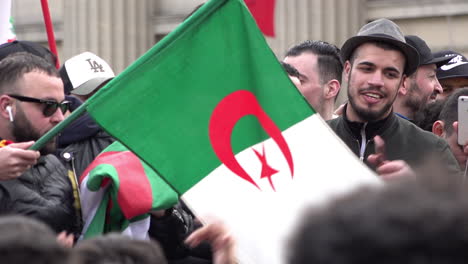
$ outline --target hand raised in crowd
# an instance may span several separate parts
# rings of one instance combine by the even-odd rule
[[[72,248],[74,243],[74,235],[72,234],[67,234],[67,232],[65,231],[63,231],[59,233],[56,238],[57,242],[62,246],[66,248]]]
[[[186,239],[186,243],[191,247],[196,247],[203,241],[209,242],[212,247],[213,253],[213,264],[232,264],[236,263],[235,252],[235,242],[228,229],[222,222],[217,220],[203,226],[195,231]]]
[[[374,136],[375,150],[375,154],[369,155],[368,162],[376,167],[376,171],[380,177],[384,180],[390,180],[397,179],[403,177],[414,177],[416,174],[406,162],[402,160],[397,160],[391,161],[387,160],[385,153],[385,143],[383,139],[379,136]]]
[[[7,180],[16,178],[20,176],[28,169],[37,162],[40,155],[38,151],[28,150],[34,143],[32,140],[31,142],[15,143],[10,144],[4,147],[0,148],[0,180]]]
[[[451,148],[452,152],[459,163],[462,170],[464,172],[468,156],[468,141],[465,145],[461,146],[460,147],[458,144],[458,120],[453,123],[454,132],[456,133],[456,137],[447,139],[448,143],[451,144],[458,145],[458,146],[458,147],[455,147],[451,146]]]

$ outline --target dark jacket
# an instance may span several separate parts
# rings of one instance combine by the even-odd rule
[[[74,173],[78,179],[84,171],[101,151],[115,141],[112,137],[102,130],[102,129],[91,117],[88,113],[85,113],[64,129],[58,138],[58,156],[64,163],[69,170],[74,172]],[[72,110],[74,110],[82,104],[77,98],[67,96],[67,98],[73,102]]]
[[[187,206],[181,201],[172,208],[168,209],[163,217],[157,218],[151,215],[151,222],[149,232],[149,236],[153,239],[159,242],[168,260],[169,264],[181,264],[190,263],[205,264],[212,263],[212,254],[210,245],[205,242],[194,248],[189,248],[184,241],[192,232],[202,226],[196,223],[195,218]]]
[[[67,175],[69,175],[72,186],[72,191],[75,202],[74,206],[75,212],[79,221],[79,226],[82,227],[82,223],[81,204],[79,194],[79,178],[84,171],[100,152],[113,142],[114,142],[114,139],[102,130],[92,119],[88,113],[85,113],[64,129],[58,139],[58,151],[56,154],[65,166],[67,170]],[[81,101],[73,97],[66,97],[73,102],[72,111],[81,105]]]
[[[81,141],[76,142],[69,145],[61,152],[60,157],[61,159],[69,170],[74,172],[77,178],[81,177],[82,173],[97,156],[103,150],[108,146],[115,141],[112,137],[105,132],[101,130],[99,132],[88,138]]]
[[[73,190],[72,190],[75,202],[74,207],[81,227],[83,222],[82,220],[81,205],[79,194],[79,178],[84,171],[100,152],[114,141],[114,139],[100,129],[94,121],[86,113],[81,120],[89,120],[86,122],[81,122],[79,120],[71,125],[81,124],[81,126],[72,126],[76,129],[73,132],[62,134],[62,138],[65,136],[70,136],[76,139],[80,139],[74,136],[77,134],[86,135],[88,136],[85,138],[81,138],[81,141],[74,142],[65,147],[60,154],[59,158],[65,166],[67,170],[67,175],[69,175]],[[86,133],[90,123],[92,123],[99,128],[97,132],[92,134]]]
[[[19,214],[33,217],[46,223],[57,232],[66,231],[79,234],[80,230],[80,222],[76,214],[74,206],[74,200],[71,183],[67,176],[67,171],[60,161],[53,155],[46,155],[39,158],[38,163],[18,178],[4,181],[0,181],[0,214]]]
[[[438,159],[444,164],[446,164],[448,172],[452,174],[459,174],[461,170],[446,141],[429,132],[425,131],[408,121],[391,113],[386,119],[371,123],[366,124],[348,121],[346,115],[327,121],[329,125],[335,132],[357,156],[367,164],[367,157],[371,154],[375,154],[375,147],[373,139],[376,135],[380,135],[383,139],[385,143],[385,155],[388,160],[403,160],[407,162],[411,168],[416,168],[422,165],[430,155],[436,154]],[[371,165],[370,167],[375,170]]]

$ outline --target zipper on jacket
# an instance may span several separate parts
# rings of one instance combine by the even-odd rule
[[[79,182],[76,174],[75,165],[75,161],[73,153],[67,152],[62,154],[62,156],[65,160],[71,164],[72,170],[68,170],[69,178],[70,181],[72,185],[74,200],[75,198],[74,206],[77,214],[80,218],[81,220],[82,214],[81,208],[80,193]]]
[[[75,182],[78,183],[78,181],[75,168],[74,160],[74,156],[73,154],[69,152],[66,152],[62,154],[62,156],[65,160],[71,164],[73,174]]]
[[[359,157],[362,162],[364,159],[365,152],[367,144],[371,140],[367,141],[366,140],[366,136],[365,129],[367,125],[365,122],[361,129],[361,140],[360,149],[360,153]]]

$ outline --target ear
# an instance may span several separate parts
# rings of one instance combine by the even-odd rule
[[[331,99],[335,98],[338,94],[341,86],[338,80],[334,79],[329,81],[325,84],[324,91],[324,97],[327,99]]]
[[[349,60],[347,60],[344,65],[344,68],[345,80],[349,80],[349,75],[351,71],[352,66]]]
[[[0,116],[6,119],[9,119],[9,114],[7,110],[7,106],[11,106],[13,114],[15,112],[14,107],[13,101],[9,96],[5,95],[1,95],[0,98]]]
[[[405,96],[408,92],[410,84],[410,82],[411,78],[410,78],[405,75],[403,75],[402,79],[398,92],[399,95],[401,95]]]
[[[444,128],[445,123],[443,121],[439,120],[438,120],[434,122],[432,128],[432,133],[440,137],[445,137],[445,133],[446,135]]]

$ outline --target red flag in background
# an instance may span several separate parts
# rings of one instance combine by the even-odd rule
[[[275,0],[245,0],[245,2],[256,21],[258,26],[264,35],[271,37],[275,37],[274,26],[274,16]]]

